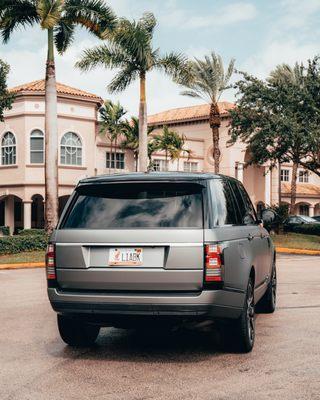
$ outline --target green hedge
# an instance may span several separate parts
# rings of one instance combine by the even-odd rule
[[[8,237],[4,237],[0,238],[0,254],[12,254],[27,251],[41,250],[45,250],[48,242],[48,235],[43,235],[37,234],[35,235],[19,235]]]
[[[315,235],[319,235],[320,237],[320,224],[301,224],[297,225],[293,225],[292,227],[286,227],[286,231],[290,231],[291,232],[304,234]]]
[[[8,226],[0,226],[0,231],[3,235],[8,236],[10,235],[10,230]]]
[[[45,231],[42,229],[23,229],[18,232],[19,235],[27,236],[31,235],[45,235]]]

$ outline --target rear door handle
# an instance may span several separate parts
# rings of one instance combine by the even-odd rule
[[[249,241],[252,241],[254,238],[255,237],[251,234],[247,234],[249,235],[247,237]]]

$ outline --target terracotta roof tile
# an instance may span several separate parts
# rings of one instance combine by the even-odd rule
[[[297,186],[297,195],[310,195],[319,196],[320,198],[320,185],[318,185],[307,183],[298,183]],[[283,194],[290,194],[291,188],[291,184],[282,182],[281,185],[281,190]]]
[[[155,114],[148,116],[148,124],[152,125],[157,124],[162,124],[172,122],[197,120],[208,119],[210,110],[210,104],[204,104],[188,107],[178,108],[172,109]],[[218,103],[220,114],[224,116],[228,115],[228,111],[236,106],[232,103],[223,101]]]
[[[94,94],[78,89],[57,82],[57,94],[64,94],[74,96],[91,99],[95,99],[99,102],[102,102],[102,99],[98,96]],[[11,88],[10,91],[14,93],[31,92],[44,92],[45,88],[45,80],[38,80],[31,82],[27,83]]]

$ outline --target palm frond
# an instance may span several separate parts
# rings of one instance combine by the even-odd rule
[[[188,96],[202,98],[209,103],[216,103],[224,90],[228,88],[228,84],[234,71],[234,58],[229,63],[225,73],[223,61],[220,55],[213,52],[211,54],[207,55],[202,59],[195,58],[195,60],[191,62],[191,71],[193,79],[183,85],[190,89],[181,93]]]
[[[0,30],[2,38],[4,43],[7,43],[10,38],[13,31],[20,27],[26,28],[28,25],[31,26],[40,21],[40,17],[37,13],[36,4],[36,0],[2,0],[0,3]]]
[[[115,103],[109,100],[106,100],[103,105],[99,110],[100,122],[100,134],[107,135],[111,141],[117,141],[118,137],[125,133],[126,120],[123,118],[127,112],[119,102]]]
[[[167,74],[172,77],[175,82],[182,84],[189,84],[192,79],[192,74],[191,65],[188,60],[188,59],[184,54],[171,52],[163,57],[159,58],[156,65],[157,68],[164,71]]]
[[[281,64],[276,67],[273,71],[271,71],[268,81],[271,83],[282,83],[301,84],[303,80],[303,77],[305,72],[305,68],[303,64],[295,63],[294,67],[289,66],[291,65],[285,64]]]
[[[108,90],[112,93],[115,93],[120,92],[126,89],[135,79],[139,77],[139,71],[131,66],[127,66],[126,68],[123,68],[117,73],[108,86]]]
[[[93,48],[83,51],[81,58],[76,64],[76,67],[84,71],[88,71],[98,66],[103,66],[108,69],[111,68],[118,68],[127,65],[128,60],[127,56],[120,46],[114,44],[104,45],[100,45]]]
[[[64,53],[71,43],[73,42],[75,30],[75,24],[65,19],[61,19],[58,24],[54,29],[54,36],[55,44],[57,49],[60,54]]]
[[[127,53],[131,56],[132,62],[137,64],[142,69],[146,71],[152,68],[154,64],[153,55],[151,44],[152,38],[152,33],[149,32],[140,21],[130,21],[127,19],[124,18],[120,19],[116,29],[115,29],[110,40],[114,43],[117,43],[118,46],[126,50]]]
[[[38,0],[37,5],[37,12],[41,19],[41,27],[44,29],[51,29],[55,27],[58,23],[60,19],[63,10],[64,0]]]
[[[157,21],[153,13],[149,12],[145,12],[138,22],[138,24],[142,26],[142,28],[146,30],[150,35],[152,35],[157,24]]]
[[[100,37],[104,37],[115,29],[117,21],[116,15],[110,7],[105,4],[105,1],[101,0],[65,0],[65,17],[69,20],[86,28],[91,32]]]

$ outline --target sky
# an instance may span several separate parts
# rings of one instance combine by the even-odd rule
[[[297,61],[304,62],[320,53],[320,0],[243,0],[109,0],[107,2],[119,16],[137,20],[145,11],[153,12],[158,22],[154,39],[154,47],[159,49],[163,54],[173,51],[186,54],[190,58],[195,57],[200,58],[214,50],[221,55],[226,65],[231,58],[235,58],[237,70],[248,72],[264,79],[278,63],[293,64]],[[121,94],[112,95],[105,89],[116,72],[99,68],[87,73],[83,73],[73,67],[83,50],[101,44],[99,40],[85,31],[79,29],[74,42],[63,56],[56,56],[56,66],[57,80],[62,83],[97,94],[105,99],[119,100],[131,116],[138,114],[138,82],[134,83]],[[43,78],[46,53],[46,33],[38,27],[16,31],[7,45],[0,43],[0,58],[8,62],[11,67],[8,83],[10,87]],[[204,101],[179,95],[182,89],[160,72],[150,72],[147,78],[148,115],[171,108],[200,104]],[[222,100],[234,101],[236,95],[232,89],[223,94]],[[239,80],[239,75],[233,75],[233,81]]]

